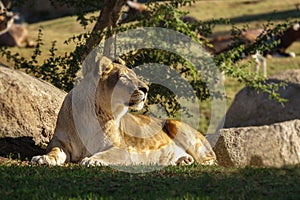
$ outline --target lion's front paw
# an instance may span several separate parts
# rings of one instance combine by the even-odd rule
[[[194,163],[194,159],[193,157],[189,155],[185,155],[185,156],[180,157],[176,162],[177,165],[190,165]]]
[[[206,165],[210,166],[213,165],[218,165],[217,161],[215,159],[212,159],[205,161],[200,164],[202,165]]]
[[[87,167],[94,166],[107,166],[107,164],[100,160],[92,157],[87,157],[83,159],[80,163],[82,165]]]
[[[58,165],[58,164],[55,159],[50,157],[47,155],[39,155],[41,156],[36,156],[32,157],[31,162],[31,164],[36,165],[52,165],[50,166]]]

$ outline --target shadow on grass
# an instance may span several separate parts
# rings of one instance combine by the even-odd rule
[[[204,167],[195,165],[187,167],[167,167],[160,171],[142,174],[131,174],[117,171],[107,167],[82,168],[77,166],[61,167],[40,167],[0,166],[0,192],[3,198],[20,199],[86,199],[184,199],[193,199],[199,197],[202,199],[266,199],[297,199],[300,194],[300,166],[296,167],[285,167],[280,169],[268,168],[245,168],[235,169],[216,167]]]
[[[15,159],[19,159],[23,161],[27,159],[30,159],[32,156],[37,155],[45,154],[45,150],[37,146],[34,141],[32,137],[15,137],[17,138],[10,137],[6,137],[4,138],[0,138],[0,156],[5,157],[9,157]]]
[[[275,11],[270,13],[266,13],[251,15],[246,15],[233,18],[229,19],[234,23],[247,23],[255,21],[267,21],[280,20],[295,19],[300,18],[300,11],[295,9],[291,10],[281,11]]]

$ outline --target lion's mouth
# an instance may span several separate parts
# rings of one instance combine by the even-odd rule
[[[141,99],[143,100],[135,101],[130,101],[128,104],[129,107],[132,107],[136,105],[145,101],[145,99]]]
[[[133,106],[140,103],[145,101],[145,97],[141,97],[137,98],[131,98],[128,104],[129,106]]]
[[[142,92],[144,91],[137,90],[139,91],[136,91],[132,94],[130,99],[128,103],[128,105],[129,107],[133,107],[140,104],[141,103],[143,103],[146,99],[147,93]]]

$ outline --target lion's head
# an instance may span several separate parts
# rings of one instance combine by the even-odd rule
[[[138,78],[134,71],[130,69],[123,65],[115,63],[111,63],[107,66],[106,66],[101,75],[99,80],[96,92],[96,109],[99,110],[99,109],[117,118],[122,116],[127,112],[128,108],[136,110],[139,110],[143,108],[147,95],[149,89],[147,85]]]

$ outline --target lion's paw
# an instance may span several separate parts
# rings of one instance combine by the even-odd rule
[[[214,165],[218,165],[217,161],[214,159],[210,159],[212,160],[208,160],[201,163],[201,165],[208,165],[209,166]]]
[[[190,165],[194,163],[194,159],[193,157],[189,155],[186,155],[181,157],[176,161],[176,165]]]
[[[94,166],[107,166],[107,164],[98,159],[91,157],[87,157],[83,159],[82,160],[80,163],[82,165],[87,167]]]
[[[36,165],[49,165],[51,166],[58,165],[58,164],[54,158],[51,158],[47,155],[39,155],[41,156],[36,156],[32,157],[31,162],[31,164]]]

